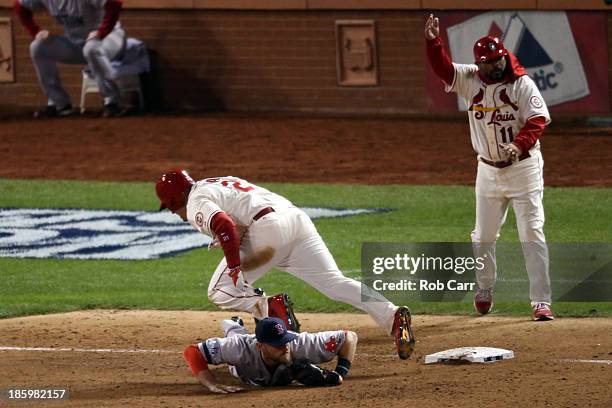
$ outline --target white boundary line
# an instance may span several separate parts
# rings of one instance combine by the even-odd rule
[[[178,354],[179,351],[159,349],[96,349],[74,348],[63,348],[41,347],[27,347],[5,346],[0,346],[0,351],[23,351],[46,352],[74,352],[107,353],[129,353],[140,354],[155,353],[160,354],[164,353],[169,354]],[[586,359],[559,359],[558,362],[578,363],[601,364],[612,365],[612,360]],[[396,358],[396,355],[384,354],[356,353],[358,356],[365,357]]]
[[[612,360],[606,360],[586,359],[560,359],[562,360],[557,360],[562,362],[579,363],[583,363],[602,364],[610,365],[612,364]]]
[[[157,349],[95,349],[73,348],[63,348],[41,347],[27,347],[5,346],[0,346],[0,351],[23,351],[46,352],[80,352],[103,353],[132,353],[136,354],[159,353],[180,353],[180,351]],[[394,358],[398,358],[396,354],[381,354],[357,353],[357,355],[364,357]]]
[[[104,353],[179,353],[179,351],[156,349],[95,349],[73,348],[62,348],[40,347],[22,347],[0,346],[0,351],[24,351],[47,352],[81,352]]]

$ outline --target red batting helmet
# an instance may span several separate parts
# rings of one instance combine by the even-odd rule
[[[508,55],[508,51],[505,48],[502,42],[496,37],[489,36],[485,36],[476,41],[473,48],[474,57],[476,62],[487,62],[498,58],[504,56]]]
[[[186,205],[187,198],[187,194],[189,190],[195,182],[184,169],[177,169],[169,169],[161,175],[156,184],[156,192],[161,202],[160,210],[167,208],[174,212]]]

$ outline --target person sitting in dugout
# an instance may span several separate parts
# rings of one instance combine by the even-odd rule
[[[354,357],[358,339],[356,333],[346,330],[327,331],[314,333],[303,332],[299,333],[288,331],[283,321],[273,317],[267,317],[257,322],[254,336],[248,333],[239,317],[233,317],[232,320],[224,320],[221,325],[225,333],[225,338],[213,338],[188,346],[184,351],[183,355],[193,374],[208,391],[215,393],[228,393],[241,391],[242,387],[219,383],[212,372],[208,369],[208,365],[228,364],[231,375],[241,379],[244,383],[259,386],[284,386],[296,381],[307,386],[339,386],[348,375]],[[333,371],[321,368],[315,365],[333,360],[337,355],[338,359],[336,367]]]

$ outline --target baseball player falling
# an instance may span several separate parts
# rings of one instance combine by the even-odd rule
[[[475,64],[454,64],[444,49],[440,35],[439,20],[430,14],[425,26],[428,59],[435,73],[444,81],[446,92],[456,92],[467,103],[472,145],[478,156],[476,187],[476,221],[474,230],[471,234],[475,255],[484,258],[484,269],[476,271],[476,278],[479,288],[474,299],[474,307],[482,314],[489,313],[493,305],[493,289],[496,279],[495,243],[506,217],[509,203],[512,202],[530,284],[530,296],[534,320],[541,321],[555,319],[550,307],[551,298],[548,251],[543,230],[544,223],[543,196],[543,163],[539,139],[550,119],[547,107],[538,89],[514,55],[496,38],[489,36],[478,39],[474,45]]]
[[[291,330],[300,330],[286,294],[268,297],[260,290],[250,286],[275,266],[306,282],[331,299],[347,303],[366,312],[388,333],[394,337],[398,354],[403,360],[409,358],[415,343],[411,328],[411,315],[407,306],[397,307],[378,293],[343,275],[308,215],[283,197],[236,177],[221,177],[209,178],[196,182],[183,169],[173,169],[165,172],[157,181],[156,192],[161,202],[160,210],[166,208],[190,223],[196,230],[213,238],[213,246],[220,245],[225,255],[212,276],[208,289],[208,299],[221,308],[250,312],[257,320],[269,316],[282,318]],[[362,302],[362,290],[364,297],[371,300]]]
[[[183,355],[193,374],[208,391],[215,393],[229,393],[242,390],[241,387],[219,383],[212,372],[208,369],[208,365],[228,364],[232,375],[239,378],[245,383],[258,386],[279,386],[288,385],[296,381],[308,386],[339,386],[348,375],[354,357],[358,339],[356,334],[351,331],[341,330],[312,333],[297,333],[287,330],[282,319],[267,317],[257,322],[255,335],[249,335],[238,317],[233,317],[232,320],[225,320],[221,323],[225,333],[225,338],[211,338],[187,347]],[[330,361],[337,356],[337,365],[333,371],[322,369],[315,365]]]
[[[30,52],[40,85],[49,101],[45,108],[35,113],[35,117],[47,117],[68,116],[73,113],[70,97],[61,84],[57,66],[58,62],[68,64],[87,64],[96,80],[105,105],[103,116],[107,117],[122,116],[126,111],[119,106],[120,91],[111,75],[111,66],[110,61],[121,56],[125,46],[125,34],[118,20],[122,5],[122,0],[15,0],[14,9],[22,24],[34,39],[30,45]],[[64,30],[65,35],[55,35],[40,27],[34,20],[32,12],[40,9],[46,9]]]

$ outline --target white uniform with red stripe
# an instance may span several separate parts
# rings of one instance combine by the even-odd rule
[[[250,285],[274,267],[285,271],[309,284],[331,299],[347,303],[368,313],[387,333],[391,332],[396,306],[374,291],[366,293],[373,300],[362,302],[361,283],[343,275],[308,215],[281,196],[238,178],[229,176],[205,179],[197,182],[191,189],[187,203],[187,220],[201,233],[214,237],[210,223],[216,213],[225,212],[237,224],[248,228],[240,243],[240,258],[244,260],[261,248],[274,248],[274,255],[270,261],[254,269],[244,272],[245,287],[236,287],[229,276],[226,259],[222,260],[211,278],[208,290],[209,299],[223,309],[246,311],[259,319],[269,316],[267,298],[256,293]],[[252,219],[268,206],[274,209],[257,220]]]
[[[526,267],[530,281],[530,297],[533,304],[540,302],[551,303],[551,293],[548,266],[548,255],[543,228],[544,223],[543,196],[543,161],[538,140],[527,154],[523,153],[521,160],[503,168],[498,168],[485,162],[502,162],[507,160],[498,143],[511,143],[529,118],[544,117],[547,125],[551,120],[545,103],[535,83],[526,74],[511,82],[485,83],[478,74],[478,67],[473,64],[453,64],[455,72],[453,84],[446,84],[446,92],[456,92],[465,102],[469,108],[468,112],[472,145],[478,156],[478,168],[476,186],[476,224],[471,236],[478,256],[486,256],[485,268],[476,275],[480,288],[487,289],[493,287],[496,278],[495,241],[506,218],[508,206],[511,201],[516,217],[519,237],[522,244]]]

